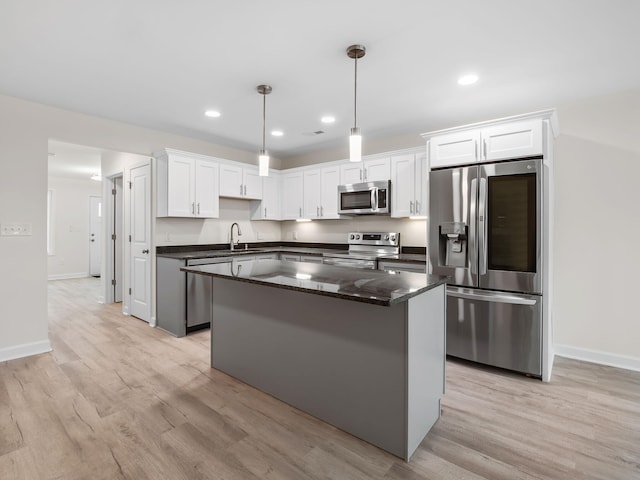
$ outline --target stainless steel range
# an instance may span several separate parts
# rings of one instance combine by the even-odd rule
[[[396,232],[352,232],[348,234],[348,240],[349,248],[348,252],[339,252],[325,253],[323,256],[323,264],[346,266],[357,268],[370,269],[377,269],[376,261],[380,257],[399,254],[400,233]]]

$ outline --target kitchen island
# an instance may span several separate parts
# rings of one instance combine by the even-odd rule
[[[236,266],[232,263],[186,267],[181,270],[212,277],[211,366],[408,461],[440,414],[440,399],[444,391],[445,345],[445,278],[407,272],[388,272],[273,260],[254,260]]]

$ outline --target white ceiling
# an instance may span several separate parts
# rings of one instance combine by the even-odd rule
[[[359,62],[358,118],[364,139],[431,130],[556,106],[567,101],[639,87],[640,0],[486,0],[324,1],[285,0],[259,1],[184,0],[180,2],[150,0],[94,2],[83,0],[0,0],[0,93],[133,124],[255,151],[261,143],[262,99],[254,87],[265,82],[274,88],[267,100],[267,128],[282,128],[284,137],[266,137],[270,154],[281,158],[345,143],[353,118],[353,61],[344,54],[347,46],[357,42],[367,46],[367,55]],[[474,86],[460,87],[456,82],[459,75],[473,71],[481,77]],[[337,117],[335,125],[322,126],[319,119],[328,112]],[[211,107],[223,112],[219,119],[206,118],[202,113]],[[311,134],[321,128],[326,134]]]

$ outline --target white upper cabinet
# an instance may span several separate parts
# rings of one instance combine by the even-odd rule
[[[340,167],[336,164],[335,166],[311,169],[305,169],[303,172],[303,214],[304,218],[313,219],[334,219],[339,218],[338,212],[337,189],[340,182]]]
[[[195,169],[196,217],[216,218],[219,217],[219,194],[218,190],[219,180],[219,164],[210,161],[197,160]]]
[[[531,120],[533,121],[516,122],[483,129],[481,133],[483,145],[482,157],[484,161],[489,161],[532,156],[541,155],[543,152],[542,129],[542,120]]]
[[[321,169],[312,169],[303,171],[303,218],[313,219],[320,218],[321,192]]]
[[[281,209],[282,213],[281,218],[284,220],[291,220],[303,218],[303,175],[302,171],[297,171],[293,172],[289,172],[282,175],[282,199]]]
[[[386,158],[381,158],[365,160],[361,162],[346,163],[341,165],[340,171],[341,175],[341,183],[345,184],[388,180],[391,178],[390,171],[390,160],[387,156]]]
[[[471,128],[453,133],[447,134],[428,136],[429,163],[431,168],[454,166],[480,162],[513,159],[532,156],[542,155],[543,151],[542,119],[535,119],[502,123],[482,128]]]
[[[429,153],[431,168],[457,165],[473,163],[477,162],[479,158],[480,136],[480,130],[473,130],[471,131],[438,136],[434,137],[429,140]]]
[[[262,177],[263,194],[261,201],[251,201],[251,216],[252,220],[282,220],[281,209],[281,175],[273,170],[269,170],[269,176]]]
[[[182,217],[217,218],[219,213],[218,177],[219,173],[218,163],[211,159],[193,154],[168,150],[157,156],[157,217]]]
[[[262,188],[262,179],[259,175],[258,168],[253,166],[243,166],[235,164],[228,164],[224,163],[220,165],[220,196],[227,197],[247,199],[261,199],[263,194]]]
[[[427,198],[426,185],[426,156],[423,154],[415,154],[412,153],[393,156],[391,160],[391,217],[401,217],[422,216],[426,215],[426,205],[424,200]]]

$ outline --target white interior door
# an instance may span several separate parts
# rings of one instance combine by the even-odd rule
[[[131,237],[131,297],[130,314],[143,320],[149,322],[151,314],[151,257],[150,253],[151,241],[151,168],[149,164],[131,169],[131,193],[130,197],[131,219],[130,231]]]
[[[89,260],[89,274],[98,278],[101,274],[101,240],[102,236],[101,232],[102,208],[102,198],[99,196],[89,196],[90,209],[89,248],[90,259]]]

